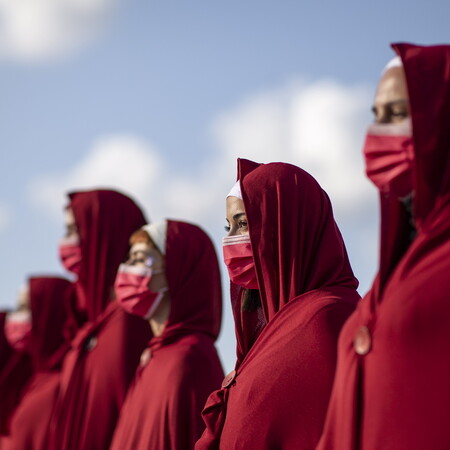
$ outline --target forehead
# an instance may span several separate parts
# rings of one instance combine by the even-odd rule
[[[242,199],[236,198],[238,197],[228,196],[226,200],[226,213],[228,218],[232,218],[235,214],[242,213],[244,212],[244,205]]]
[[[403,67],[394,67],[387,70],[382,76],[378,85],[375,97],[375,104],[380,105],[400,100],[408,100],[408,96],[407,85]]]
[[[155,249],[154,245],[149,242],[139,241],[137,242],[131,246],[130,251],[131,253],[138,252],[143,252],[147,253],[154,249]]]

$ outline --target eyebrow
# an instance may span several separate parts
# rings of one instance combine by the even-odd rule
[[[399,104],[401,104],[408,105],[408,101],[404,99],[401,99],[393,101],[383,104],[383,106],[393,106]],[[373,105],[371,109],[372,112],[376,112],[376,105]]]
[[[246,212],[241,212],[243,213],[238,213],[233,216],[233,220],[236,220],[240,217],[246,214],[244,213]]]
[[[238,213],[233,216],[232,219],[236,221],[240,216],[245,215],[245,212],[241,212],[243,213]],[[225,219],[229,224],[228,218],[225,218]]]

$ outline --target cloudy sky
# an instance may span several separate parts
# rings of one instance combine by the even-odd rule
[[[360,151],[366,127],[371,119],[369,111],[379,72],[392,55],[389,42],[407,41],[425,44],[449,42],[450,1],[446,0],[396,0],[331,2],[254,0],[217,2],[208,1],[78,0],[0,0],[0,235],[1,261],[0,307],[13,307],[18,289],[29,274],[63,273],[57,257],[57,243],[63,232],[62,211],[67,190],[102,186],[119,188],[134,197],[153,221],[166,217],[190,220],[203,226],[215,240],[219,254],[224,222],[224,199],[235,178],[237,156],[262,162],[285,161],[300,165],[314,175],[330,195],[363,294],[368,289],[377,267],[377,225],[378,217],[376,192],[365,178]],[[225,320],[219,346],[227,371],[234,363],[233,325],[226,302]]]

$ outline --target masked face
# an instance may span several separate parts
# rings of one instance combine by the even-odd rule
[[[409,107],[409,100],[406,80],[403,68],[397,66],[386,70],[381,77],[376,93],[374,105],[372,109],[375,116],[375,123],[369,127],[364,147],[364,152],[367,175],[382,193],[391,195],[401,198],[409,195],[412,191],[412,170],[414,155]]]
[[[242,199],[232,196],[228,196],[226,201],[227,211],[227,225],[225,228],[229,235],[223,238],[223,247],[224,261],[227,267],[231,281],[240,286],[249,289],[259,289],[256,277],[256,273],[248,228],[247,220]]]
[[[65,210],[65,221],[66,233],[65,237],[61,239],[59,246],[59,253],[60,259],[64,267],[70,272],[79,275],[81,267],[82,255],[79,236],[72,209],[70,207]]]
[[[151,317],[161,301],[167,288],[163,288],[156,292],[151,291],[148,287],[152,278],[153,274],[151,267],[145,267],[122,264],[119,269],[115,282],[115,286],[116,298],[120,306],[128,313],[147,319]]]
[[[223,238],[223,247],[224,261],[227,267],[231,282],[247,289],[258,289],[259,287],[257,282],[256,273],[249,235],[242,235],[240,236],[228,236]]]
[[[164,277],[163,260],[161,253],[154,247],[144,242],[138,242],[131,247],[130,252],[130,257],[128,261],[120,266],[118,272],[115,283],[115,288],[116,298],[121,307],[129,313],[147,319],[151,318],[164,296],[164,294],[167,290],[167,284]]]
[[[61,239],[59,246],[59,253],[60,259],[62,263],[66,270],[75,274],[79,275],[81,267],[82,259],[81,249],[78,236],[69,236]]]
[[[384,124],[374,124],[369,127],[366,138],[364,148],[364,152],[366,167],[366,174],[382,193],[391,195],[401,198],[408,196],[412,192],[413,186],[412,175],[414,156],[411,125],[410,119],[398,123]]]
[[[12,348],[21,352],[26,351],[29,344],[32,324],[31,319],[31,313],[27,310],[21,310],[8,313],[5,320],[4,331],[6,339]]]

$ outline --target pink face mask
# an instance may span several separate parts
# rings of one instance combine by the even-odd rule
[[[6,338],[11,347],[17,351],[21,352],[26,350],[30,341],[32,323],[31,320],[31,315],[29,311],[13,311],[15,312],[8,313],[5,320],[4,331]]]
[[[80,271],[82,258],[81,249],[79,242],[79,239],[76,235],[71,237],[61,239],[59,247],[59,253],[60,259],[63,265],[68,271],[78,275]]]
[[[120,264],[114,286],[117,301],[124,310],[129,313],[146,319],[150,318],[161,301],[167,288],[162,289],[158,292],[153,292],[149,290],[148,286],[153,274],[157,273],[149,267],[145,267],[125,264]]]
[[[259,289],[254,262],[250,239],[249,235],[241,235],[239,236],[228,236],[223,238],[223,247],[224,261],[227,267],[231,281],[237,285],[249,289]]]
[[[366,167],[366,173],[368,177],[378,188],[381,192],[392,194],[399,198],[409,195],[412,191],[412,166],[414,158],[414,151],[412,138],[411,121],[407,120],[398,124],[372,124],[368,130],[364,147],[364,152]]]

